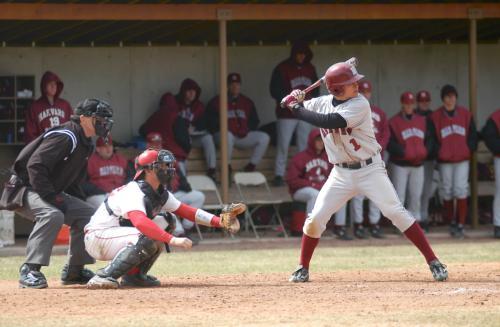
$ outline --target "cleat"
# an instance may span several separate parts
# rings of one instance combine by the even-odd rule
[[[355,226],[354,235],[355,237],[359,239],[366,239],[369,237],[366,234],[366,232],[363,226],[359,225],[356,228]]]
[[[121,279],[120,284],[121,286],[136,287],[156,287],[161,286],[161,284],[159,280],[155,277],[150,275],[141,274],[139,273],[140,274],[128,275],[124,275]]]
[[[117,280],[111,277],[101,277],[97,275],[96,275],[88,281],[87,286],[88,289],[118,289],[119,287]]]
[[[309,280],[309,274],[308,269],[301,266],[299,266],[296,271],[294,271],[289,279],[289,282],[298,283],[308,282]]]
[[[385,238],[381,229],[379,225],[377,224],[375,224],[371,226],[370,231],[370,235],[374,238],[381,239]]]
[[[499,239],[500,239],[500,226],[495,226],[494,231],[494,238]]]
[[[460,224],[458,224],[452,236],[457,239],[463,239],[465,238],[464,231],[464,226]]]
[[[78,284],[83,285],[88,283],[95,275],[91,270],[87,269],[82,266],[71,266],[67,264],[63,268],[61,276],[61,281],[63,285],[69,285]]]
[[[20,273],[19,286],[21,288],[27,288],[40,289],[47,288],[48,286],[47,280],[42,272],[35,270],[31,270],[27,264],[23,264],[20,269]]]
[[[431,270],[433,277],[436,281],[446,281],[448,278],[448,273],[446,265],[442,264],[438,259],[431,261],[429,264],[429,269]]]
[[[273,186],[278,187],[284,186],[285,184],[284,180],[282,176],[276,175],[273,181]]]
[[[353,240],[353,238],[348,235],[347,232],[346,228],[343,226],[339,227],[334,231],[334,233],[338,239],[346,241]]]

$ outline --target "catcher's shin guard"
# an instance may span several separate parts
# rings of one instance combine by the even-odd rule
[[[146,265],[149,270],[161,251],[161,249],[157,242],[141,234],[138,241],[135,245],[131,244],[121,250],[106,267],[98,270],[96,274],[101,277],[111,277],[116,279],[124,275],[131,269],[156,256],[156,258]]]

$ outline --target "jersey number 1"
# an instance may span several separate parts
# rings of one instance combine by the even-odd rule
[[[354,149],[354,151],[358,151],[361,147],[356,141],[354,138],[351,138],[349,142],[350,143],[353,145]]]

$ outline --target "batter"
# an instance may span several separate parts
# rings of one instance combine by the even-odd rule
[[[306,94],[300,90],[294,90],[282,101],[298,118],[321,128],[321,132],[329,160],[335,167],[320,191],[313,209],[304,224],[299,266],[290,277],[289,282],[307,282],[309,278],[309,262],[329,219],[337,211],[351,198],[360,193],[372,200],[382,212],[420,251],[424,256],[435,280],[444,281],[449,276],[446,267],[439,261],[428,242],[422,230],[415,220],[402,205],[387,175],[384,163],[380,155],[381,147],[377,141],[374,134],[370,106],[366,98],[358,93],[358,81],[365,76],[358,73],[355,67],[345,62],[340,62],[330,67],[325,74],[325,82],[330,95],[322,96],[303,102]]]

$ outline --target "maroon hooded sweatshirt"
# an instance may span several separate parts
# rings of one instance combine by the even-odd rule
[[[308,145],[307,149],[296,154],[289,163],[286,176],[286,180],[289,187],[289,191],[292,196],[297,190],[306,187],[312,187],[318,190],[321,188],[326,181],[333,167],[329,162],[325,149],[319,154],[316,153],[314,146],[314,141],[320,134],[320,129],[313,129],[308,136]]]
[[[277,118],[295,118],[294,114],[287,108],[281,108],[280,104],[281,100],[293,90],[296,89],[304,89],[318,80],[317,74],[315,68],[311,63],[313,56],[312,52],[306,42],[296,42],[292,47],[290,57],[279,64],[274,70],[271,77],[270,90],[272,96],[276,101],[276,109],[275,109]],[[303,64],[298,65],[295,60],[296,53],[303,53],[306,55]],[[319,87],[306,95],[306,99],[310,99],[319,96]]]
[[[42,77],[40,85],[42,96],[32,103],[30,107],[26,112],[25,121],[26,126],[25,135],[25,143],[27,144],[50,128],[60,125],[70,120],[70,118],[73,113],[71,105],[65,100],[59,97],[63,89],[64,85],[60,78],[54,72],[46,71]],[[48,83],[54,81],[57,83],[57,91],[54,97],[53,104],[51,105],[46,95],[46,87]]]

